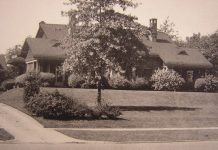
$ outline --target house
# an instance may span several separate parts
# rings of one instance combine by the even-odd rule
[[[150,77],[154,69],[165,67],[169,68],[174,69],[183,75],[184,78],[197,78],[207,70],[211,69],[213,67],[211,63],[203,56],[199,50],[195,49],[191,49],[179,47],[173,43],[168,35],[164,33],[157,30],[157,19],[150,19],[149,36],[143,38],[142,41],[148,48],[149,52],[149,56],[144,60],[139,63],[133,71],[133,76],[144,77]],[[61,65],[66,57],[65,54],[65,50],[59,46],[61,41],[68,33],[68,29],[66,25],[48,24],[44,22],[40,22],[38,31],[35,38],[27,38],[22,48],[22,52],[26,54],[27,71],[50,72],[56,74],[56,82],[62,82],[65,78],[59,73],[57,68]]]
[[[7,66],[5,56],[2,54],[0,54],[0,69],[5,70],[7,69]]]
[[[64,80],[64,77],[58,68],[59,67],[60,67],[63,62],[65,58],[65,50],[63,49],[59,46],[62,39],[64,38],[68,31],[67,30],[67,26],[65,25],[51,24],[47,24],[44,22],[40,22],[39,24],[39,28],[35,38],[28,38],[26,39],[22,48],[22,52],[25,56],[25,60],[27,65],[26,71],[29,72],[29,71],[44,72],[54,73],[56,76],[56,84],[62,84]]]
[[[136,76],[144,76],[145,74],[149,77],[152,73],[154,69],[161,68],[164,66],[170,69],[173,69],[180,73],[186,80],[193,80],[199,77],[212,68],[213,68],[213,66],[202,54],[199,49],[192,49],[179,47],[171,41],[171,40],[167,34],[158,31],[157,28],[157,19],[152,18],[154,19],[150,19],[150,25],[149,29],[151,34],[147,37],[143,37],[142,41],[147,48],[148,46],[149,53],[149,57],[143,62],[139,64],[136,68]]]

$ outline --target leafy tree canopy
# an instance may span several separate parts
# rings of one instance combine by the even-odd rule
[[[217,62],[218,56],[218,32],[216,32],[210,35],[206,35],[202,36],[200,33],[196,34],[194,34],[190,37],[187,37],[186,39],[185,46],[191,48],[197,48],[201,50],[201,51],[207,59],[213,63],[215,63],[215,61],[218,65],[218,60]]]
[[[171,40],[176,41],[180,40],[179,39],[178,35],[178,31],[176,30],[175,29],[175,23],[171,21],[170,22],[169,15],[160,26],[160,30],[159,28],[160,31],[165,33],[168,34],[171,39]]]
[[[14,47],[7,49],[6,53],[6,57],[7,61],[15,57],[16,57],[20,56],[22,47],[19,43],[18,45],[15,45]]]
[[[67,58],[64,63],[64,70],[72,72],[79,74],[87,75],[105,72],[109,68],[113,70],[118,71],[124,70],[126,76],[129,75],[131,70],[137,63],[142,57],[139,53],[143,52],[147,55],[147,50],[143,43],[140,42],[140,37],[146,34],[143,26],[136,22],[137,18],[133,16],[118,12],[114,8],[119,6],[124,12],[128,7],[135,7],[138,5],[130,0],[69,0],[68,4],[73,5],[73,9],[64,13],[70,16],[69,27],[69,33],[68,37],[64,40],[62,45],[67,51]]]

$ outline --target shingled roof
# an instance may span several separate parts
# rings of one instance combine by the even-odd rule
[[[157,41],[153,42],[149,40],[145,37],[142,39],[143,43],[150,49],[149,55],[155,57],[160,57],[164,63],[168,66],[173,68],[198,69],[207,69],[213,67],[211,63],[203,56],[199,50],[195,49],[191,49],[183,48],[179,47],[172,43],[170,38],[167,34],[157,31]],[[44,22],[39,22],[39,29],[37,33],[36,38],[27,38],[25,42],[23,47],[23,51],[29,51],[26,60],[36,59],[65,60],[65,51],[59,47],[59,42],[66,36],[67,32],[67,25],[53,24],[47,24]]]
[[[7,67],[5,56],[2,54],[0,54],[0,69],[6,69]]]
[[[25,42],[23,47],[23,51],[29,52],[26,58],[26,61],[29,61],[33,59],[38,59],[55,60],[64,60],[65,58],[65,50],[60,47],[60,42],[56,40],[49,39],[37,38],[27,38]]]
[[[45,35],[47,39],[60,40],[61,40],[66,36],[68,31],[67,26],[68,25],[58,24],[46,24],[46,23],[42,21],[42,22],[39,23],[39,29],[36,35],[36,38],[42,38],[43,36],[44,35]]]
[[[147,46],[149,47],[149,56],[160,57],[166,66],[173,68],[198,69],[208,69],[213,67],[213,66],[201,53],[198,49],[191,49],[178,47],[178,46],[172,43],[164,42],[152,42],[148,40],[145,38],[143,38],[143,43]]]

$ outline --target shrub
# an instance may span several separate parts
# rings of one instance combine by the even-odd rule
[[[163,68],[165,69],[159,69],[155,70],[155,71],[151,78],[151,82],[153,83],[152,86],[154,89],[155,90],[160,90],[175,91],[181,89],[185,82],[183,78],[175,71],[171,69],[167,69]]]
[[[92,89],[96,89],[98,85],[98,79],[96,78],[94,79],[92,79],[92,80],[88,82],[87,79],[81,86],[81,88]],[[102,83],[102,89],[106,89],[110,88],[110,86],[107,79],[105,78],[107,77],[102,77],[102,81],[101,79]]]
[[[199,91],[203,92],[206,84],[205,78],[199,78],[197,79],[196,80],[194,86],[195,90],[201,92]]]
[[[70,98],[62,94],[60,94],[57,90],[51,93],[46,92],[42,93],[42,92],[31,97],[29,99],[26,103],[26,106],[29,111],[34,114],[38,116],[41,116],[45,118],[54,119],[62,119],[60,120],[67,119],[84,119],[89,118],[100,119],[102,118],[115,119],[122,114],[121,113],[119,109],[114,107],[109,106],[108,104],[104,103],[101,105],[99,105],[92,109],[85,105],[80,103],[75,99],[74,98]]]
[[[53,86],[55,83],[55,75],[52,73],[40,72],[39,76],[40,74],[40,80],[42,84],[42,86]]]
[[[14,85],[15,87],[15,83],[14,79],[10,79],[3,81],[1,85],[3,90],[8,90],[13,89]]]
[[[36,94],[38,94],[40,90],[40,77],[38,73],[34,72],[31,72],[27,73],[26,77],[26,81],[24,87],[24,102],[28,102],[28,100]]]
[[[143,78],[136,78],[136,80],[131,82],[131,85],[134,90],[142,90],[149,89],[150,88],[150,84],[149,81]]]
[[[96,89],[97,87],[97,83],[93,82],[94,81],[88,82],[87,81],[81,85],[81,88],[88,89]]]
[[[22,75],[16,77],[15,80],[15,84],[20,87],[23,87],[25,84],[27,74],[26,76],[26,74],[22,74]]]
[[[68,77],[68,86],[75,88],[80,88],[83,86],[81,85],[85,83],[85,80],[82,76],[78,75],[72,74]]]
[[[89,108],[85,105],[81,104],[76,100],[68,97],[62,94],[60,94],[57,90],[51,93],[40,93],[30,98],[30,99],[27,103],[27,107],[29,111],[30,111],[38,116],[43,116],[44,118],[57,119],[66,119],[75,118],[73,119],[83,118],[87,116],[90,112]]]
[[[93,110],[92,108],[91,115],[92,117],[96,119],[102,118],[106,118],[105,117],[109,119],[115,119],[122,114],[119,108],[111,106],[107,103],[103,102],[102,103],[97,105]]]
[[[217,82],[218,82],[216,78],[212,75],[208,75],[206,76],[204,77],[206,78],[200,78],[195,81],[194,87],[196,91],[207,92],[212,92],[216,91],[217,87]]]
[[[6,79],[6,70],[2,69],[0,69],[0,83]]]
[[[217,87],[217,82],[218,82],[214,76],[212,75],[207,75],[205,78],[206,83],[205,88],[205,90],[203,91],[208,92],[212,92],[216,91]]]
[[[109,84],[110,86],[115,89],[121,89],[122,90],[131,89],[131,82],[123,77],[124,76],[115,76],[111,78],[110,77]]]

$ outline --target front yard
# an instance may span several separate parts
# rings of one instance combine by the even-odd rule
[[[218,140],[218,130],[184,130],[164,131],[80,131],[62,130],[58,130],[58,131],[67,135],[71,137],[84,140],[101,141],[123,142],[127,143],[142,142],[160,142],[190,141],[203,141]]]
[[[104,99],[116,106],[122,106],[120,107],[126,110],[121,112],[124,114],[117,120],[69,120],[65,121],[57,120],[51,120],[45,119],[41,117],[33,117],[48,128],[152,128],[161,127],[159,128],[168,127],[218,127],[218,100],[217,102],[218,93],[204,93],[170,92],[139,91],[130,91],[108,90],[104,90],[103,95]],[[88,105],[95,105],[97,90],[81,89],[74,89],[60,88],[59,91],[69,96],[73,96],[77,98],[82,102]],[[23,89],[13,89],[2,94],[0,98],[0,102],[7,104],[29,114],[24,107],[22,96]],[[56,90],[53,88],[44,88],[41,90],[51,91]]]

